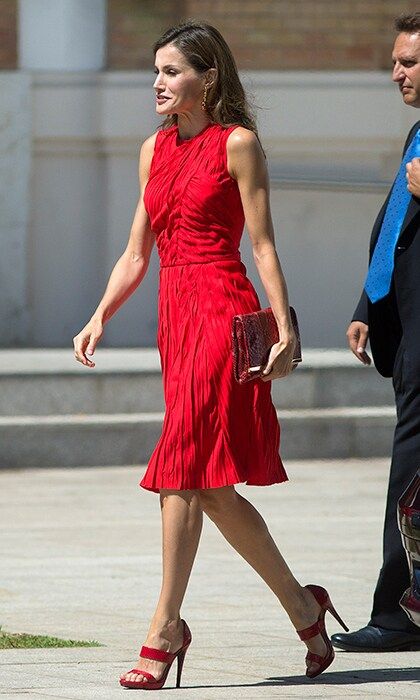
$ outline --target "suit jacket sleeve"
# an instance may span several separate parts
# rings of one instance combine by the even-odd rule
[[[363,290],[359,301],[352,318],[352,321],[360,321],[368,325],[368,301],[367,296],[365,290]]]

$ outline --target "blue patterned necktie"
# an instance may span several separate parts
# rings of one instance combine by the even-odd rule
[[[406,164],[416,157],[420,157],[420,129],[415,135],[404,156],[393,185],[381,228],[371,260],[364,289],[373,304],[387,295],[390,289],[394,265],[394,253],[411,197],[411,193],[407,190],[406,169]]]

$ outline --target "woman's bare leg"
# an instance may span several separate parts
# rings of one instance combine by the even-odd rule
[[[200,499],[197,491],[179,491],[161,490],[160,495],[162,522],[162,544],[163,566],[162,586],[156,609],[151,622],[145,645],[171,652],[177,651],[183,644],[183,632],[180,622],[180,611],[199,542],[202,526],[202,511]],[[149,672],[158,680],[165,669],[165,663],[142,659],[135,666]],[[142,681],[143,675],[125,673],[120,677],[126,680]]]
[[[301,586],[295,578],[287,565],[270,534],[265,522],[253,505],[244,498],[232,487],[225,487],[215,489],[199,490],[203,511],[208,515],[235,550],[253,567],[275,594],[286,611],[296,630],[307,628],[315,622],[320,611],[320,607],[309,590]],[[326,653],[325,644],[320,635],[306,642],[310,650],[322,656]],[[318,667],[314,663],[313,670]]]

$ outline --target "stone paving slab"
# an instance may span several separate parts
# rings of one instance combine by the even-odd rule
[[[158,594],[160,579],[160,517],[157,496],[137,487],[143,470],[131,467],[82,469],[14,470],[0,472],[0,551],[2,566],[0,585],[0,622],[5,630],[55,635],[68,638],[95,639],[106,646],[95,648],[5,650],[0,652],[0,698],[67,698],[71,700],[123,698],[127,691],[118,686],[119,673],[133,666]],[[183,678],[185,686],[174,695],[193,700],[283,698],[419,698],[420,652],[377,654],[338,653],[333,667],[312,682],[303,675],[305,652],[281,607],[252,570],[228,546],[211,523],[206,522],[183,611],[195,637],[186,659]],[[238,487],[261,511],[288,562],[302,583],[315,582],[327,586],[340,613],[353,630],[367,622],[372,592],[380,562],[381,532],[388,467],[387,460],[288,462],[289,483],[267,488]],[[339,630],[331,616],[327,620],[329,634]],[[173,688],[174,669],[168,679],[168,688]]]

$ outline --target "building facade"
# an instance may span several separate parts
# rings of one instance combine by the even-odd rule
[[[2,155],[0,170],[0,283],[1,287],[0,344],[4,347],[65,347],[88,319],[100,297],[113,264],[125,246],[138,195],[137,167],[140,143],[158,126],[154,111],[152,42],[170,25],[186,17],[202,18],[217,26],[229,42],[256,110],[261,137],[268,157],[272,188],[272,207],[279,253],[288,279],[291,299],[301,318],[303,342],[312,347],[335,347],[345,345],[345,330],[363,280],[370,227],[395,170],[406,132],[417,116],[403,104],[390,76],[394,16],[400,12],[417,10],[417,3],[400,1],[292,0],[173,1],[123,0],[1,0],[0,7],[0,147]],[[103,343],[112,346],[155,346],[156,339],[157,254],[155,250],[145,282],[107,327]],[[264,304],[266,300],[254,268],[246,233],[241,254]]]

